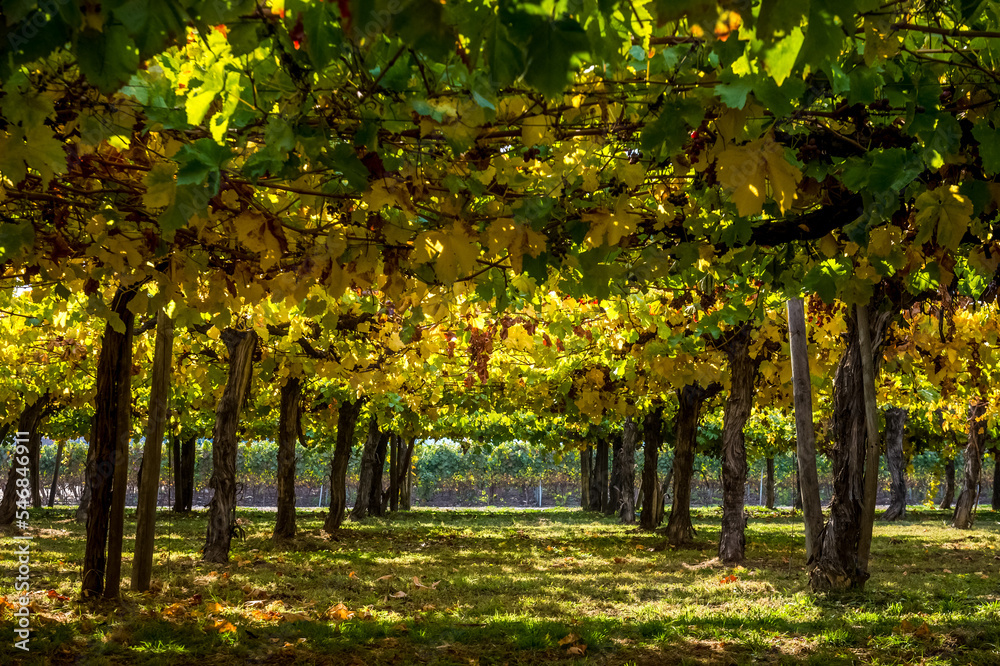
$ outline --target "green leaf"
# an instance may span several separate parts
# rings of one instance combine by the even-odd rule
[[[315,69],[320,70],[327,68],[338,56],[342,47],[343,39],[339,18],[333,10],[331,4],[323,3],[316,3],[302,14],[305,39],[304,45],[307,53]]]
[[[125,85],[138,68],[139,62],[139,53],[135,43],[123,25],[111,25],[104,27],[103,32],[90,29],[81,32],[76,49],[77,63],[82,73],[87,77],[88,81],[107,94],[115,92]]]
[[[1000,172],[1000,130],[989,127],[985,122],[981,122],[973,128],[972,133],[979,145],[979,153],[981,160],[983,169],[986,174],[992,176]]]
[[[357,191],[364,191],[367,187],[370,173],[365,165],[360,161],[353,147],[347,144],[338,144],[330,154],[332,166],[342,173],[351,188]]]
[[[0,262],[6,262],[16,259],[24,251],[29,249],[33,246],[35,237],[33,225],[28,221],[15,223],[9,222],[0,223]]]
[[[585,32],[575,20],[564,19],[542,23],[537,32],[532,35],[528,44],[527,68],[524,75],[527,83],[549,97],[561,96],[566,88],[571,70],[572,57],[576,54],[588,51],[589,45]]]
[[[850,265],[850,260],[846,258],[829,259],[813,267],[804,277],[802,286],[805,290],[813,292],[820,296],[825,303],[833,303],[837,296],[838,282],[843,280],[847,276]]]
[[[663,153],[672,154],[681,148],[687,139],[690,127],[697,127],[705,116],[705,108],[697,101],[692,99],[674,98],[665,104],[660,114],[655,121],[647,124],[640,137],[640,145],[644,151],[651,151],[661,148]]]
[[[445,20],[444,5],[434,0],[411,0],[392,17],[392,27],[402,40],[412,48],[435,60],[442,61],[455,50],[456,38],[454,30]]]
[[[777,84],[781,86],[791,73],[804,40],[804,35],[799,28],[795,27],[788,36],[782,39],[772,48],[765,52],[764,59],[768,71]]]

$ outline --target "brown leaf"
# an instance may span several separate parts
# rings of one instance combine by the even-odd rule
[[[236,627],[231,623],[228,620],[213,620],[206,625],[206,629],[221,633],[236,633],[237,631]]]
[[[585,655],[587,647],[584,643],[579,645],[575,645],[568,648],[567,653],[568,654],[578,655],[581,656]]]
[[[391,574],[387,574],[376,579],[376,581],[382,581],[392,579],[394,576]]]
[[[558,644],[561,646],[574,643],[579,640],[580,637],[575,633],[571,633],[566,636],[558,641]]]
[[[926,622],[923,622],[920,627],[916,629],[913,633],[914,636],[922,638],[929,637],[931,633],[930,629]]]
[[[406,592],[401,591],[396,592],[390,595],[389,596],[393,598],[403,598],[407,596]]]
[[[311,619],[308,614],[303,613],[299,613],[289,612],[281,614],[281,621],[291,623],[301,621],[308,621]]]

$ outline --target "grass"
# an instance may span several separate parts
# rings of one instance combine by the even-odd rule
[[[813,596],[806,585],[800,519],[773,511],[755,510],[747,532],[747,562],[737,568],[722,567],[715,559],[720,509],[695,509],[696,542],[691,548],[665,549],[663,536],[577,510],[413,511],[346,527],[330,537],[321,531],[323,513],[300,511],[298,538],[280,546],[269,539],[274,513],[241,509],[247,540],[234,542],[229,566],[201,563],[198,553],[207,527],[204,512],[182,517],[163,512],[159,518],[153,594],[124,593],[121,605],[77,602],[85,536],[68,509],[32,510],[33,635],[29,654],[13,649],[11,609],[2,611],[0,663],[175,664],[412,664],[593,663],[597,664],[730,663],[901,664],[1000,663],[1000,515],[980,510],[976,529],[962,532],[946,526],[947,513],[912,508],[907,522],[876,525],[870,579],[864,592],[839,597]],[[0,594],[14,595],[9,536],[3,535],[5,565]],[[134,534],[134,516],[128,516],[126,551]],[[131,572],[130,553],[122,575],[127,582]]]

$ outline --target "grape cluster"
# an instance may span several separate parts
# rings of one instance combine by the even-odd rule
[[[486,383],[488,379],[488,362],[493,349],[493,335],[496,326],[492,326],[488,329],[484,330],[473,327],[470,332],[469,351],[470,356],[469,369],[470,373],[465,383],[469,384],[469,379],[475,374],[479,378],[481,383]]]

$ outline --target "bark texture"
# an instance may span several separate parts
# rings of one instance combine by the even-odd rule
[[[955,464],[954,459],[949,459],[945,462],[944,471],[944,491],[942,501],[938,508],[945,509],[951,509],[953,500],[955,493]]]
[[[970,530],[973,526],[980,487],[980,481],[982,460],[985,449],[986,433],[985,404],[978,402],[973,402],[969,408],[969,425],[967,445],[965,451],[965,461],[962,490],[956,502],[953,517],[953,527]]]
[[[176,437],[173,441],[175,501],[172,511],[182,513],[193,510],[193,499],[196,445],[197,435],[190,435],[186,438]]]
[[[87,482],[91,490],[86,516],[86,540],[81,594],[85,598],[103,594],[107,597],[117,597],[119,593],[118,585],[108,571],[108,561],[114,548],[112,541],[117,540],[119,553],[123,525],[111,525],[113,493],[123,508],[125,487],[117,485],[120,452],[127,449],[131,423],[131,385],[133,314],[126,308],[135,292],[119,289],[113,300],[111,308],[125,326],[120,333],[109,322],[105,328],[98,362],[94,403],[95,409],[89,446],[94,450],[93,464],[88,466]]]
[[[91,443],[88,443],[87,454],[85,462],[84,481],[84,486],[78,507],[75,513],[75,518],[77,522],[82,523],[86,526],[92,492],[91,491],[90,478],[95,465],[94,461],[95,449]]]
[[[590,482],[592,462],[592,446],[588,446],[580,450],[580,454],[581,468],[580,472],[581,488],[581,507],[585,510],[590,509]]]
[[[775,505],[775,463],[773,457],[768,457],[765,461],[766,468],[765,485],[765,507],[773,510]]]
[[[411,437],[406,446],[401,468],[400,473],[401,480],[400,485],[400,510],[407,511],[411,510],[412,486],[412,461],[415,445],[416,437]]]
[[[275,527],[272,535],[274,539],[289,539],[295,536],[296,528],[296,506],[295,487],[296,467],[295,446],[300,437],[301,429],[301,412],[302,380],[298,377],[289,377],[282,388],[279,417],[277,465],[277,507]]]
[[[602,436],[595,444],[590,489],[590,510],[602,512],[607,503],[608,483],[608,440]]]
[[[628,417],[625,422],[622,435],[622,441],[616,455],[617,460],[615,467],[617,474],[615,481],[618,491],[619,506],[618,511],[620,522],[628,524],[635,522],[635,455],[639,434],[638,424],[633,417]]]
[[[362,453],[357,499],[350,515],[351,521],[358,521],[370,516],[381,515],[381,488],[382,468],[384,461],[385,444],[389,437],[389,433],[380,431],[376,418],[373,416],[370,422],[368,433]],[[371,506],[375,499],[376,506]]]
[[[882,516],[884,520],[891,521],[899,520],[905,518],[907,494],[905,473],[907,464],[903,446],[907,410],[899,407],[892,407],[886,410],[885,418],[886,422],[886,460],[891,479],[890,484],[890,502],[889,506]]]
[[[339,529],[343,522],[346,511],[346,478],[349,461],[354,442],[356,425],[363,401],[359,399],[352,401],[346,400],[340,403],[338,414],[338,422],[334,455],[331,464],[330,489],[330,509],[324,524],[324,529],[329,533]]]
[[[993,449],[994,461],[994,468],[992,492],[991,502],[991,506],[994,511],[1000,511],[1000,459],[1000,449],[995,448]]]
[[[26,444],[30,455],[33,440],[40,442],[41,434],[39,427],[51,399],[50,394],[46,393],[26,405],[20,416],[17,427],[17,433],[28,433],[27,438],[14,440]],[[18,471],[21,466],[14,463],[14,456],[12,460],[0,505],[0,525],[12,525],[15,519],[17,508],[16,504],[18,495],[17,480],[21,477]],[[31,476],[29,459],[29,480]],[[11,447],[11,451],[15,452],[15,447]]]
[[[603,511],[605,515],[613,515],[618,512],[621,503],[620,490],[620,482],[618,477],[621,473],[618,467],[620,460],[619,454],[622,447],[622,436],[618,435],[613,438],[611,445],[611,462],[610,475],[608,481],[608,497],[604,504]]]
[[[816,565],[810,572],[810,585],[814,591],[837,591],[863,587],[870,575],[858,558],[862,529],[862,518],[864,498],[864,476],[867,435],[861,349],[857,320],[848,316],[847,345],[835,371],[833,398],[833,445],[830,452],[833,474],[833,497],[830,504],[830,515],[821,535],[813,559]],[[869,315],[870,335],[876,373],[881,357],[880,349],[891,318],[888,311],[879,310]]]
[[[676,437],[673,467],[673,490],[672,507],[666,530],[669,544],[677,546],[689,542],[695,536],[690,514],[691,484],[700,410],[704,402],[721,390],[721,385],[713,384],[706,389],[697,384],[691,384],[678,391],[679,406],[676,423]]]
[[[787,303],[787,311],[796,429],[796,490],[794,506],[803,510],[806,555],[808,564],[814,563],[822,528],[823,518],[819,492],[812,404],[811,385],[803,298],[791,298]]]
[[[729,394],[725,405],[722,435],[722,462],[723,516],[718,551],[720,560],[728,565],[743,562],[745,552],[745,492],[747,472],[744,428],[753,404],[753,389],[757,368],[749,353],[751,327],[745,325],[733,335],[726,346],[731,377]]]
[[[162,446],[167,423],[173,336],[173,322],[162,309],[157,316],[157,321],[148,415],[137,501],[137,521],[131,585],[132,590],[142,592],[149,589],[152,571],[156,512],[159,493]]]
[[[56,494],[58,478],[65,442],[61,439],[58,444],[50,490],[47,506],[51,509],[53,507]]]
[[[228,563],[231,539],[238,531],[236,520],[236,486],[237,430],[240,412],[249,395],[252,376],[252,360],[258,337],[254,330],[240,331],[225,329],[221,336],[229,354],[229,370],[227,383],[216,409],[216,418],[213,431],[213,472],[208,485],[215,490],[209,506],[208,524],[203,559],[208,562]]]
[[[644,438],[643,451],[642,491],[643,502],[640,514],[640,525],[643,529],[650,530],[656,529],[662,523],[664,498],[663,490],[658,477],[658,456],[663,444],[663,407],[659,406],[646,414],[643,421],[643,434]]]

